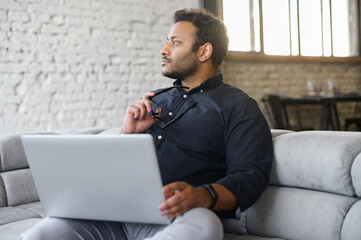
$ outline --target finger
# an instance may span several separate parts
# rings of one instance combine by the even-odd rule
[[[152,110],[152,105],[150,100],[150,96],[151,97],[155,96],[155,93],[153,92],[146,92],[143,96],[142,100],[146,107],[147,111],[147,112],[151,112]]]
[[[160,210],[160,214],[167,217],[168,218],[173,218],[178,216],[188,211],[193,208],[191,199],[189,199],[187,198],[170,208],[164,210]]]
[[[183,191],[186,188],[187,184],[188,183],[182,182],[174,182],[172,183],[171,183],[167,185],[163,186],[162,190],[164,194],[169,192],[173,192],[177,190],[179,191]]]
[[[176,182],[167,185],[162,188],[162,191],[164,195],[165,199],[167,199],[171,197],[175,194],[176,191],[183,191],[185,187],[184,185],[185,184],[180,182]]]
[[[174,192],[174,194],[168,198],[162,203],[159,205],[159,209],[162,210],[169,209],[183,201],[185,200],[184,194],[182,194],[178,192]]]
[[[170,191],[163,191],[163,192],[165,199],[167,199],[174,195],[174,192]]]
[[[177,213],[176,212],[182,211],[182,209],[190,209],[192,206],[192,202],[190,198],[191,196],[188,191],[184,191],[186,192],[176,192],[176,194],[169,198],[158,206],[158,208],[162,215]]]
[[[135,119],[138,119],[140,115],[140,111],[139,107],[135,105],[132,105],[128,107],[127,112],[129,114],[133,115],[134,120]]]
[[[179,211],[173,212],[168,212],[163,214],[161,213],[162,216],[164,216],[169,219],[176,218],[176,217],[181,215],[185,213],[191,209],[192,208],[185,208],[181,209],[177,210]]]
[[[143,98],[147,98],[152,97],[156,94],[155,93],[151,91],[144,93]]]
[[[142,101],[138,102],[135,106],[139,109],[139,114],[138,118],[139,120],[143,120],[147,114],[147,110],[146,107]]]
[[[177,198],[168,208],[162,209],[160,209],[160,214],[169,218],[175,217],[181,214],[182,214],[190,209],[191,209],[190,202],[189,204],[188,198],[182,199],[184,198]],[[172,198],[176,197],[177,196],[173,196]]]

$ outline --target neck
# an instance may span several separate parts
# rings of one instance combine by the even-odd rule
[[[212,68],[203,69],[196,72],[194,74],[183,79],[182,80],[182,86],[187,87],[186,91],[188,91],[198,86],[206,80],[210,78],[215,76],[217,72],[212,66]]]

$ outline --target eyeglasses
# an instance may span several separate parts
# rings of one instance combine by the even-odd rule
[[[160,117],[162,108],[159,106],[157,102],[153,100],[153,97],[157,96],[166,92],[174,88],[185,88],[187,89],[189,87],[179,86],[175,86],[167,88],[166,88],[156,93],[154,96],[150,97],[149,98],[152,103],[152,108],[151,113],[154,120],[157,125],[162,129],[166,128],[166,127],[174,121],[177,119],[175,119],[172,120],[166,124],[161,121]]]
[[[152,103],[152,108],[151,113],[153,118],[155,122],[159,127],[163,129],[165,126],[165,124],[161,121],[160,117],[161,113],[161,108],[156,101],[154,101],[151,97],[150,100]],[[156,95],[158,95],[157,93]]]

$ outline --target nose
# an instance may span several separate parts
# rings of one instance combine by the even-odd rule
[[[169,53],[168,44],[165,44],[163,48],[160,50],[160,54],[163,56],[169,56]]]

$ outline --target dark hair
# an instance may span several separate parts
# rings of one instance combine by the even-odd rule
[[[197,28],[196,36],[197,38],[196,42],[193,47],[192,51],[197,51],[200,46],[208,42],[212,44],[213,48],[213,52],[211,58],[213,66],[217,69],[222,62],[228,50],[228,46],[229,38],[228,40],[227,30],[222,20],[219,19],[209,12],[204,9],[183,9],[175,12],[174,17],[174,22],[184,21],[188,21],[193,23]]]

